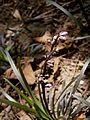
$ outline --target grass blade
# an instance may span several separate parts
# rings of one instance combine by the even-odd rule
[[[39,105],[38,103],[38,106],[36,102],[33,102],[33,100],[31,100],[26,96],[16,87],[10,82],[5,78],[4,78],[6,81],[7,82],[11,85],[9,86],[11,86],[24,98],[27,102],[27,103],[33,107],[34,107],[34,112],[35,110],[37,114],[39,112],[38,116],[39,114],[39,118],[41,115],[40,114],[41,114],[46,117],[48,117],[48,115],[43,111]],[[38,108],[38,112],[37,110]],[[36,106],[37,106],[37,107],[36,108]],[[40,111],[41,111],[42,112],[40,112]]]
[[[89,36],[77,37],[73,40],[77,40],[75,41],[80,40],[81,40],[90,38],[90,34]]]
[[[0,87],[0,93],[1,91],[3,95],[9,100],[13,102],[17,102],[3,90],[4,89]]]
[[[83,77],[85,71],[87,67],[90,62],[90,58],[88,58],[88,59],[85,63],[81,71],[80,75],[77,76],[71,80],[63,90],[57,99],[57,101],[56,100],[55,105],[58,101],[58,100],[61,101],[62,100],[65,93],[68,87],[75,81],[77,81],[77,83],[75,87],[74,86],[74,91],[75,91],[80,81]]]
[[[20,74],[15,65],[14,62],[11,57],[8,51],[6,49],[5,51],[6,55],[11,66],[17,78],[20,82],[23,88],[28,92],[27,87],[25,85],[21,75]]]
[[[35,110],[32,109],[25,105],[20,105],[22,104],[18,103],[8,100],[4,99],[0,99],[0,102],[3,103],[13,106],[14,106],[20,109],[30,113],[34,115],[36,115],[36,114]]]
[[[19,94],[26,100],[28,104],[32,106],[34,103],[34,102],[25,95],[15,86],[11,83],[8,79],[4,78],[7,83],[11,86],[12,86],[12,88],[16,90],[18,94]]]
[[[33,92],[32,93],[31,89],[28,84],[25,77],[21,68],[20,59],[18,56],[18,65],[20,73],[23,79],[24,85],[25,83],[26,88],[28,91],[34,102],[36,99]]]
[[[47,115],[44,109],[43,108],[43,107],[39,100],[38,101],[32,92],[31,90],[31,94],[27,87],[23,80],[23,79],[20,73],[17,69],[8,51],[6,49],[5,51],[6,55],[13,70],[15,74],[20,82],[22,86],[28,94],[33,96],[32,99],[33,97],[34,106],[38,106],[39,110],[43,112],[42,113],[46,116]]]
[[[54,120],[46,113],[42,112],[42,110],[35,104],[36,111],[38,112],[39,116],[42,116],[40,117],[44,119],[42,120]]]
[[[43,101],[44,101],[47,114],[50,115],[51,118],[54,119],[51,113],[50,112],[49,107],[48,109],[48,104],[46,98],[45,89],[45,85],[43,81],[42,81],[41,85],[42,89]]]
[[[77,26],[79,26],[81,29],[83,27],[82,23],[78,21],[77,20],[72,14],[60,5],[55,2],[51,0],[47,0],[48,2],[56,7],[62,11],[75,22]]]
[[[89,107],[90,107],[90,102],[87,101],[82,98],[81,97],[74,94],[73,93],[73,97],[77,99],[85,105]]]

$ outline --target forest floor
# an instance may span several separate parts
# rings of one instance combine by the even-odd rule
[[[46,86],[46,94],[48,94],[48,91],[52,93],[53,89],[59,89],[59,91],[63,89],[63,87],[67,85],[73,77],[75,77],[80,74],[81,70],[87,59],[90,55],[90,43],[89,39],[76,39],[77,37],[88,36],[90,33],[87,22],[83,16],[79,6],[74,0],[70,1],[57,0],[57,2],[65,8],[71,13],[79,20],[82,22],[85,27],[83,31],[75,24],[73,20],[72,20],[56,7],[45,2],[45,0],[21,0],[23,1],[15,0],[10,0],[6,1],[2,0],[0,3],[0,41],[4,35],[5,43],[6,47],[10,47],[8,46],[11,45],[9,52],[17,66],[17,60],[18,56],[20,56],[22,67],[23,72],[26,78],[28,83],[37,96],[39,95],[37,85],[37,80],[43,80]],[[25,102],[8,84],[3,81],[3,76],[7,77],[14,85],[20,86],[16,77],[9,64],[4,62],[0,59],[0,86],[11,96],[22,104]],[[9,106],[3,103],[0,103],[0,120],[31,120],[30,116],[23,111],[18,109],[14,107]],[[90,96],[90,70],[89,65],[80,83],[78,90],[77,95],[82,96],[86,98]],[[85,120],[86,118],[90,118],[90,108],[87,110],[83,110],[78,113],[78,117],[74,118],[74,120]],[[86,12],[89,17],[90,8],[86,7]],[[88,6],[90,0],[86,0],[84,6]],[[0,98],[4,98],[3,94],[0,93]],[[72,84],[70,88],[73,86]]]

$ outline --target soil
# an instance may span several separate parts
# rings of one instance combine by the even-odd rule
[[[5,44],[6,48],[9,44],[9,40],[12,46],[10,51],[9,49],[10,54],[12,57],[16,65],[17,65],[17,57],[20,56],[21,58],[21,63],[23,71],[26,76],[26,78],[31,80],[32,81],[27,81],[31,88],[35,93],[38,97],[38,93],[36,81],[33,81],[32,78],[41,79],[46,83],[44,84],[49,84],[60,90],[63,88],[61,86],[64,80],[64,85],[66,86],[71,79],[79,74],[86,60],[90,55],[90,43],[89,38],[85,39],[76,40],[77,37],[89,36],[89,24],[88,22],[83,15],[79,5],[75,0],[69,1],[71,0],[56,0],[54,1],[61,5],[72,13],[77,19],[81,21],[83,25],[83,29],[76,25],[73,20],[72,20],[61,11],[54,6],[53,5],[49,5],[45,0],[21,0],[23,1],[17,0],[1,0],[0,3],[0,46],[2,45],[1,40],[5,40]],[[22,88],[17,79],[10,66],[8,62],[4,62],[0,57],[0,86],[10,95],[15,99],[23,104],[25,101],[21,99],[20,98],[20,97],[8,84],[3,81],[3,76],[7,76],[10,81],[15,85],[17,85],[22,91]],[[14,107],[9,106],[3,103],[0,103],[0,120],[21,120],[25,119],[26,120],[31,120],[31,119],[30,115],[21,110],[18,109]],[[84,77],[82,81],[84,81],[83,84],[80,84],[81,93],[83,93],[83,96],[87,98],[88,97],[90,96],[90,84],[89,80],[90,76],[89,74],[90,70],[89,65],[84,75]],[[84,3],[84,7],[89,20],[90,9],[89,8],[89,0],[85,0]],[[90,112],[90,107],[88,111],[84,111],[85,115],[84,119],[88,117]],[[32,77],[29,76],[28,70],[30,70],[32,74]],[[2,93],[0,91],[0,99],[4,97]],[[55,39],[56,41],[57,42],[53,41],[55,37],[60,39]],[[75,120],[80,120],[76,116]],[[46,56],[51,55],[50,58]],[[61,35],[61,34],[65,34],[66,35]],[[48,92],[48,88],[46,88],[47,90]],[[4,39],[1,38],[4,37]],[[46,64],[43,63],[46,62]],[[26,67],[29,66],[28,68]],[[49,91],[51,90],[50,88]]]

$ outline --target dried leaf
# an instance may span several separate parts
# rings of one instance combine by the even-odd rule
[[[29,84],[34,84],[35,82],[35,75],[33,70],[32,69],[31,65],[30,64],[26,64],[23,70],[23,72],[28,83]]]
[[[23,24],[18,24],[12,27],[9,27],[9,30],[14,31],[21,31],[22,29]]]
[[[15,9],[14,13],[13,11],[13,16],[16,18],[20,20],[22,20],[21,16],[18,9]]]
[[[74,120],[85,120],[86,117],[84,113],[83,113]]]
[[[10,30],[7,30],[6,34],[6,38],[9,38],[10,36],[14,36],[14,32]]]
[[[35,82],[35,75],[30,64],[25,64],[25,66],[23,70],[23,72],[28,83],[29,84],[34,84]],[[16,79],[16,77],[12,69],[13,68],[8,68],[10,69],[7,69],[5,73],[4,73],[7,78],[10,79]]]
[[[50,32],[48,31],[46,31],[44,35],[41,37],[37,37],[36,36],[35,41],[43,43],[48,43],[46,42],[52,38]]]
[[[20,120],[31,120],[31,118],[23,111],[21,111],[17,113],[17,115],[19,119]]]
[[[5,73],[4,73],[7,78],[12,79],[16,79],[16,77],[12,69],[13,68],[10,68],[6,70]]]

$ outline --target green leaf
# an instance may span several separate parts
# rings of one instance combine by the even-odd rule
[[[19,103],[14,102],[9,100],[4,99],[0,99],[0,102],[3,103],[13,106],[14,106],[20,109],[30,113],[34,115],[36,115],[36,114],[35,110],[34,110],[30,108],[26,105],[22,105]]]
[[[35,103],[36,112],[37,111],[39,116],[44,120],[53,120],[47,113],[43,112],[42,111]]]
[[[27,82],[25,77],[21,68],[20,59],[18,56],[18,65],[20,73],[21,77],[22,76],[24,84],[25,84],[26,88],[27,89],[29,94],[33,100],[34,102],[36,100],[36,96],[35,98],[34,94],[31,89]]]
[[[13,98],[4,91],[2,87],[0,87],[0,93],[1,91],[3,95],[9,100],[13,102],[16,102]]]
[[[13,87],[13,90],[14,88],[17,92],[19,94],[26,100],[28,104],[32,106],[34,103],[34,102],[25,95],[15,86],[11,83],[8,79],[4,78],[7,83],[9,83],[9,85]]]
[[[26,90],[28,94],[28,91],[26,85],[24,83],[23,79],[21,75],[17,69],[8,51],[6,49],[5,51],[6,55],[11,66],[17,78],[20,82],[22,86],[25,90],[25,92]]]
[[[6,62],[8,62],[7,58],[3,52],[3,50],[0,46],[0,60]]]
[[[33,100],[31,100],[26,96],[16,87],[9,81],[5,78],[4,78],[6,81],[7,82],[11,85],[9,86],[12,86],[17,92],[19,94],[27,101],[27,103],[33,107],[34,111],[36,111],[37,114],[39,112],[40,113],[44,116],[48,116],[44,111],[43,112],[41,108],[38,103],[38,106],[37,103],[34,103]],[[37,115],[42,116],[40,114]],[[38,107],[38,111],[37,110]],[[37,102],[38,102],[38,101],[37,100]],[[36,106],[37,106],[37,107],[36,108]],[[40,111],[41,111],[42,112],[40,112]]]
[[[25,78],[21,69],[20,62],[19,64],[19,68],[20,72],[18,71],[14,63],[14,62],[11,57],[8,51],[6,50],[4,50],[5,53],[12,68],[17,78],[20,82],[25,91],[30,95],[31,95],[31,99],[33,100],[29,101],[27,97],[23,94],[11,83],[7,80],[7,81],[15,90],[19,92],[19,93],[28,103],[32,105],[33,103],[33,107],[34,107],[37,114],[39,111],[41,117],[41,115],[42,115],[48,118],[50,118],[50,117],[45,111],[41,103],[36,97],[31,90]],[[38,112],[37,110],[38,107]]]
[[[45,110],[44,110],[42,105],[40,101],[38,100],[37,99],[34,95],[29,86],[23,73],[21,68],[20,61],[18,58],[18,62],[20,73],[22,77],[26,87],[27,87],[28,90],[31,96],[34,103],[34,106],[38,106],[39,110],[43,112],[41,113],[44,113],[46,116],[46,114]],[[36,110],[36,107],[35,108]]]

